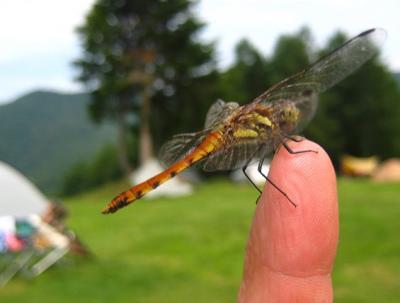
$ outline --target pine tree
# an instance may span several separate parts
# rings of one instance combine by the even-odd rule
[[[75,63],[80,72],[78,80],[86,84],[92,95],[90,110],[91,117],[98,122],[108,119],[115,121],[119,129],[118,150],[120,163],[127,174],[131,171],[128,154],[128,137],[132,126],[139,128],[140,144],[139,158],[142,162],[153,155],[153,144],[152,129],[156,130],[156,139],[162,140],[182,123],[194,124],[199,121],[190,117],[198,113],[199,109],[196,105],[211,101],[209,92],[214,91],[208,88],[215,80],[216,76],[212,44],[205,44],[197,41],[197,35],[204,25],[194,17],[191,10],[193,3],[187,0],[174,0],[168,1],[156,0],[127,1],[123,0],[98,0],[87,16],[85,22],[78,30],[83,50],[81,57]]]

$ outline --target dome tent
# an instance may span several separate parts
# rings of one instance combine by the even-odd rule
[[[16,170],[7,164],[0,162],[0,216],[6,216],[23,217],[32,214],[42,214],[47,208],[49,204],[48,200],[45,197],[29,180]]]

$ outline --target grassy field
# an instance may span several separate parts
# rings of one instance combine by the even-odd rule
[[[172,199],[161,199],[141,202],[112,216],[103,216],[99,213],[105,202],[124,187],[120,182],[90,193],[72,198],[66,201],[71,213],[69,225],[96,254],[96,258],[89,261],[76,261],[54,267],[34,280],[14,279],[4,289],[0,289],[0,302],[56,303],[61,302],[136,302],[140,303],[183,302],[235,302],[242,273],[242,262],[246,240],[255,205],[256,192],[248,185],[236,186],[224,181],[219,181],[199,186],[191,197]],[[341,228],[339,249],[334,274],[335,302],[400,302],[400,184],[375,184],[365,180],[352,180],[340,179],[339,184]]]

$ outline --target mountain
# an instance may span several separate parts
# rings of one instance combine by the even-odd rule
[[[395,72],[397,73],[394,73],[395,78],[397,82],[399,85],[400,87],[400,72]]]
[[[86,111],[89,98],[88,94],[65,94],[47,91],[35,91],[19,98],[13,102],[0,106],[0,160],[9,163],[30,178],[38,187],[46,192],[54,193],[59,190],[64,175],[71,165],[89,158],[100,148],[107,143],[114,142],[115,134],[115,128],[110,125],[97,126],[90,121]]]

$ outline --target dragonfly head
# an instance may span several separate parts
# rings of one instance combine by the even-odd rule
[[[282,131],[289,134],[296,129],[300,119],[300,111],[296,106],[296,105],[291,102],[288,102],[281,107],[279,121],[280,119],[280,121],[279,125]]]
[[[292,124],[296,124],[298,122],[299,118],[300,111],[299,110],[293,103],[289,103],[284,105],[281,113],[282,117],[282,120]]]

